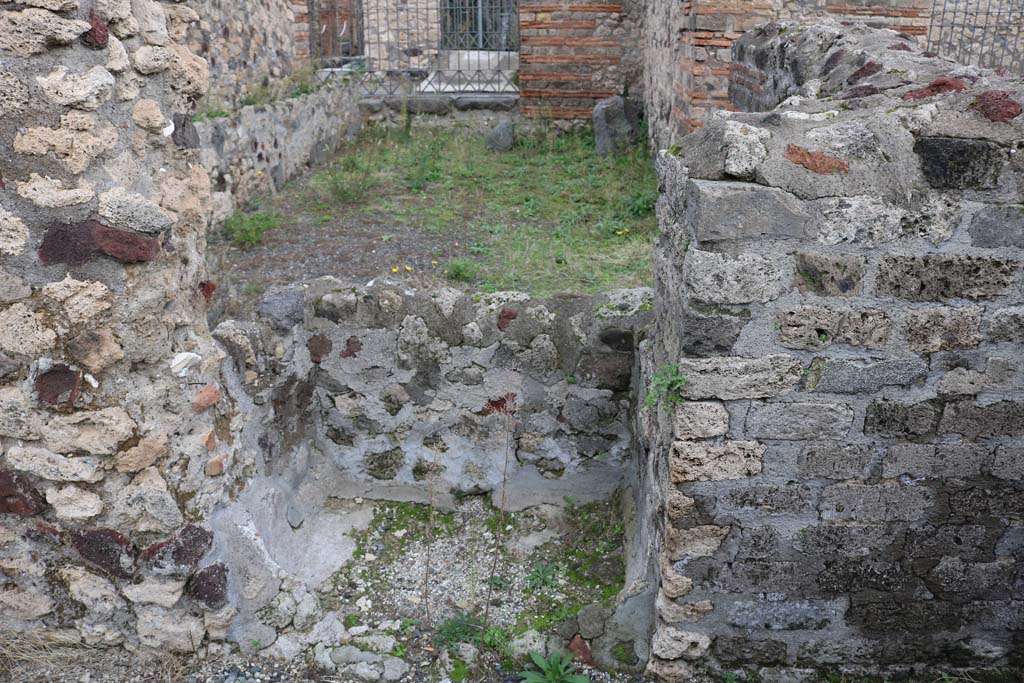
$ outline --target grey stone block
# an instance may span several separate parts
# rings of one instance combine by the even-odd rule
[[[997,144],[982,140],[974,140],[935,136],[937,137],[919,137],[914,144],[914,151],[919,157],[922,171],[927,182],[933,187],[941,189],[960,189],[993,187],[1006,159],[1005,153]]]
[[[740,304],[771,301],[779,296],[790,287],[792,268],[789,261],[781,257],[767,257],[759,254],[743,253],[735,257],[691,248],[687,254],[684,266],[684,278],[689,294],[693,299],[713,304]]]
[[[485,140],[485,145],[489,150],[497,152],[506,152],[511,150],[515,142],[515,132],[514,123],[508,119],[502,121],[490,131]]]
[[[943,412],[940,427],[940,434],[959,434],[969,439],[998,436],[1024,436],[1024,401],[1004,401],[981,405],[971,401],[962,401],[947,404]]]
[[[752,183],[696,180],[691,180],[687,187],[687,220],[692,225],[698,243],[725,241],[781,238],[808,239],[811,235],[811,212],[805,209],[801,201],[793,196],[780,190]]]
[[[607,156],[623,150],[635,143],[639,137],[639,117],[635,107],[621,96],[615,96],[598,101],[593,110],[592,117],[596,153],[600,156]]]
[[[928,366],[924,360],[916,357],[905,359],[855,360],[815,359],[808,371],[805,387],[808,391],[849,394],[856,393],[874,393],[887,386],[905,386],[922,382],[927,378]]]
[[[265,293],[258,306],[258,314],[265,319],[278,331],[287,332],[303,320],[304,302],[304,289],[300,286],[288,286],[284,287],[272,287]]]
[[[854,411],[851,406],[840,403],[812,402],[754,404],[747,414],[745,428],[746,434],[750,437],[760,439],[800,440],[815,439],[840,439],[847,436],[852,425]]]
[[[807,446],[800,455],[799,468],[801,474],[808,477],[842,480],[866,478],[873,464],[881,458],[881,453],[877,447],[853,444],[833,443],[821,443]]]
[[[861,293],[866,260],[862,255],[838,255],[804,252],[795,254],[797,287],[803,292],[827,296],[855,296]]]
[[[870,403],[866,409],[864,433],[892,437],[917,437],[933,434],[937,429],[943,408],[942,402],[937,400],[928,400],[910,404],[884,399]]]
[[[949,478],[964,479],[979,476],[990,459],[990,451],[987,447],[967,444],[958,445],[906,444],[900,444],[889,447],[883,461],[882,474],[883,478],[895,478],[905,475],[917,478]]]
[[[822,520],[845,520],[863,523],[900,521],[905,522],[920,521],[928,516],[936,502],[936,495],[931,489],[921,486],[907,486],[887,484],[876,485],[848,484],[844,483],[829,486],[822,492],[819,504],[819,509]]]
[[[779,309],[775,316],[780,344],[789,348],[808,350],[815,350],[835,343],[877,349],[887,345],[891,335],[892,323],[887,313],[877,309],[835,309],[823,306],[799,306]]]
[[[1024,249],[1024,206],[1018,205],[988,205],[976,213],[971,220],[969,231],[974,245],[980,247],[992,248],[1009,247]]]
[[[985,328],[985,335],[988,340],[996,342],[1015,342],[1020,343],[1024,342],[1024,307],[1017,306],[995,311],[986,321]]]
[[[740,628],[776,631],[809,630],[821,630],[829,627],[840,619],[844,608],[840,601],[800,600],[775,601],[740,601],[732,604],[728,609],[726,618],[729,624]]]

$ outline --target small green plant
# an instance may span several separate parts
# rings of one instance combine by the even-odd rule
[[[414,618],[404,618],[401,622],[401,630],[405,635],[406,637],[410,637],[414,628],[422,622],[418,619]]]
[[[458,282],[471,282],[475,280],[479,270],[479,265],[473,260],[459,257],[452,260],[447,267],[447,276],[450,280]]]
[[[343,623],[346,629],[350,629],[360,624],[360,619],[359,615],[354,613],[350,613],[343,618]]]
[[[243,213],[237,212],[226,220],[224,226],[225,232],[237,246],[245,248],[256,246],[261,242],[264,234],[268,231],[278,227],[282,218],[278,212],[259,212],[247,215]]]
[[[448,619],[439,625],[435,633],[435,645],[439,648],[447,648],[460,643],[468,643],[475,644],[480,642],[482,636],[483,622],[479,617],[465,614],[459,614]]]
[[[401,644],[396,644],[392,650],[391,655],[399,658],[403,658],[406,653],[405,646]]]
[[[508,591],[512,586],[512,581],[506,577],[498,575],[487,578],[487,584],[495,590],[502,591]]]
[[[658,194],[656,190],[645,190],[634,193],[625,202],[625,209],[628,214],[637,217],[647,216],[653,213],[658,198]]]
[[[469,678],[470,674],[469,668],[467,664],[460,660],[454,660],[452,671],[450,675],[450,680],[454,683],[461,683]]]
[[[533,568],[526,578],[527,587],[534,590],[544,587],[550,587],[554,585],[557,578],[558,570],[556,564],[537,561]]]
[[[198,122],[206,120],[211,120],[231,117],[228,111],[218,109],[196,114],[192,117],[192,122]]]
[[[511,640],[511,636],[507,628],[499,626],[488,626],[485,631],[483,637],[483,644],[487,647],[499,653],[504,653],[508,645]]]
[[[657,369],[652,376],[650,388],[645,398],[645,404],[647,408],[654,409],[658,404],[662,400],[665,407],[671,409],[682,400],[681,391],[688,381],[681,373],[678,365],[665,365]]]
[[[521,671],[520,675],[524,683],[589,683],[589,677],[575,673],[575,668],[572,664],[570,659],[557,652],[546,658],[536,652],[531,652],[530,657],[540,672],[530,671]]]

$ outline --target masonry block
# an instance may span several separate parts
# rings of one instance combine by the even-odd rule
[[[924,381],[928,374],[928,365],[923,359],[916,357],[903,359],[898,358],[871,360],[848,360],[817,358],[811,364],[804,382],[804,390],[816,392],[850,394],[876,392],[887,386],[905,386],[918,384]]]
[[[920,160],[921,169],[928,183],[933,187],[939,189],[955,189],[984,188],[993,186],[1006,160],[1006,154],[997,144],[987,141],[945,137],[926,137],[919,137],[914,145],[914,150]]]
[[[953,308],[949,307],[932,307],[910,311],[907,316],[904,333],[908,344],[911,349],[918,352],[932,352],[963,348],[977,347],[981,340],[980,330],[982,309],[978,307]]]
[[[971,220],[969,231],[974,246],[989,248],[999,248],[1008,247],[1020,249],[1024,249],[1024,206],[1011,204],[1005,205],[987,205],[974,214]]]
[[[679,370],[687,380],[680,392],[686,399],[710,399],[732,400],[748,398],[766,398],[786,394],[793,390],[800,380],[803,370],[799,360],[785,354],[773,354],[758,358],[718,357],[699,359],[684,359],[679,362]]]
[[[985,467],[991,459],[990,449],[984,446],[965,444],[961,445],[900,444],[888,447],[882,466],[882,476],[886,478],[895,478],[905,475],[915,478],[944,478],[967,479],[980,476]]]
[[[759,473],[762,468],[762,461],[766,447],[753,441],[728,441],[723,443],[676,441],[671,448],[670,461],[671,479],[674,484],[698,481],[715,481],[745,478]]]
[[[1024,436],[1024,401],[1014,401],[1004,400],[983,405],[970,401],[953,402],[946,405],[942,415],[939,431],[943,434],[959,434],[969,439],[1004,436]]]
[[[1003,258],[954,255],[930,255],[926,256],[887,256],[880,263],[875,292],[880,296],[890,296],[915,301],[938,301],[947,299],[964,298],[974,299],[991,297],[1003,294],[1012,281],[1019,265],[1017,261]]]
[[[794,196],[779,189],[751,183],[697,180],[691,180],[687,188],[687,221],[694,227],[697,243],[760,239],[813,239],[812,213]]]
[[[906,403],[885,399],[874,401],[867,406],[864,427],[865,434],[874,434],[891,437],[918,437],[934,434],[942,417],[943,403],[938,400],[927,400],[914,403]]]
[[[855,444],[824,442],[810,445],[804,448],[800,455],[799,470],[802,475],[811,478],[821,478],[841,480],[866,478],[872,465],[881,458],[881,454],[877,447]]]
[[[846,437],[850,430],[854,416],[853,407],[842,403],[822,402],[794,402],[790,403],[754,403],[746,416],[745,431],[748,436],[762,440],[769,439],[792,440],[825,439],[840,439]]]
[[[931,509],[936,503],[936,495],[931,489],[920,486],[850,484],[836,484],[828,487],[822,492],[819,504],[819,511],[823,520],[844,520],[862,522],[913,522],[925,519],[930,515]]]
[[[685,282],[690,296],[696,300],[714,304],[741,304],[770,301],[778,297],[789,287],[791,280],[791,264],[783,257],[768,257],[757,254],[744,253],[734,257],[692,248],[687,253],[684,269]]]
[[[855,296],[861,293],[866,261],[865,257],[857,255],[838,255],[808,252],[797,252],[795,257],[796,283],[801,292],[817,294],[823,296]]]
[[[779,343],[788,348],[814,350],[833,344],[842,344],[877,349],[888,343],[892,329],[892,323],[888,314],[878,309],[841,309],[822,306],[798,306],[779,309],[775,315]]]

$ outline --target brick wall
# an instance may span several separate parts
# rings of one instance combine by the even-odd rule
[[[580,3],[563,2],[552,4],[524,4],[520,6],[520,25],[521,41],[520,74],[521,110],[526,116],[559,119],[589,119],[595,100],[626,93],[631,73],[637,72],[629,55],[639,23],[631,14],[629,7],[621,3]]]

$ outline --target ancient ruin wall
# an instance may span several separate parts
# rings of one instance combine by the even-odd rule
[[[232,394],[250,417],[243,442],[257,442],[261,455],[244,492],[210,519],[217,534],[212,555],[229,569],[229,598],[238,611],[228,635],[245,649],[255,642],[272,654],[290,656],[310,646],[327,653],[337,646],[338,615],[320,607],[335,590],[332,577],[346,553],[342,501],[361,498],[420,502],[448,508],[465,495],[487,495],[493,504],[514,511],[541,504],[562,504],[568,496],[580,503],[608,498],[627,484],[633,442],[629,422],[636,338],[652,317],[652,290],[623,290],[599,296],[538,300],[513,292],[474,296],[449,288],[413,290],[393,282],[360,287],[325,278],[300,286],[273,289],[262,299],[258,322],[223,321],[213,332],[231,355]],[[637,659],[644,659],[649,648],[643,623],[651,618],[651,598],[642,591],[627,591],[605,628],[609,638],[593,641],[594,655],[608,666],[617,665],[610,649],[619,642],[635,642]],[[300,601],[309,608],[303,618],[278,618],[276,605]],[[627,571],[644,575],[648,564],[638,561]]]
[[[83,6],[69,0],[29,2],[0,8],[0,488],[0,560],[6,577],[0,596],[4,628],[37,629],[94,644],[185,651],[222,638],[232,610],[226,604],[225,566],[203,560],[211,544],[211,531],[198,525],[255,453],[238,451],[233,435],[239,417],[223,391],[219,369],[223,355],[213,344],[203,321],[212,286],[204,271],[204,218],[211,189],[195,148],[196,132],[190,122],[196,101],[207,89],[208,65],[181,44],[185,25],[196,18],[181,5],[150,0],[111,0]],[[225,472],[225,459],[238,467]]]
[[[356,102],[357,92],[347,84],[327,84],[313,93],[284,99],[266,104],[241,107],[227,116],[196,121],[201,164],[209,175],[212,187],[211,219],[215,226],[252,200],[274,194],[288,181],[331,159],[343,144],[353,138],[361,128],[362,116]]]
[[[1022,83],[922,55],[916,43],[894,32],[828,24],[768,26],[748,33],[736,44],[733,101],[740,107],[775,110],[756,114],[722,113],[659,160],[663,189],[656,292],[657,332],[648,377],[677,365],[685,379],[675,405],[666,399],[646,420],[655,455],[650,470],[662,490],[661,586],[650,670],[664,680],[684,680],[695,671],[745,668],[798,676],[807,669],[947,671],[1021,665],[1024,594],[1024,305],[1024,208]]]
[[[168,4],[177,13],[189,16],[190,21],[185,37],[191,51],[207,60],[211,76],[210,92],[204,105],[208,110],[236,108],[246,96],[275,84],[298,70],[310,68],[308,27],[306,2],[289,0],[258,0],[241,3],[233,0],[199,0],[188,7],[178,4]]]

